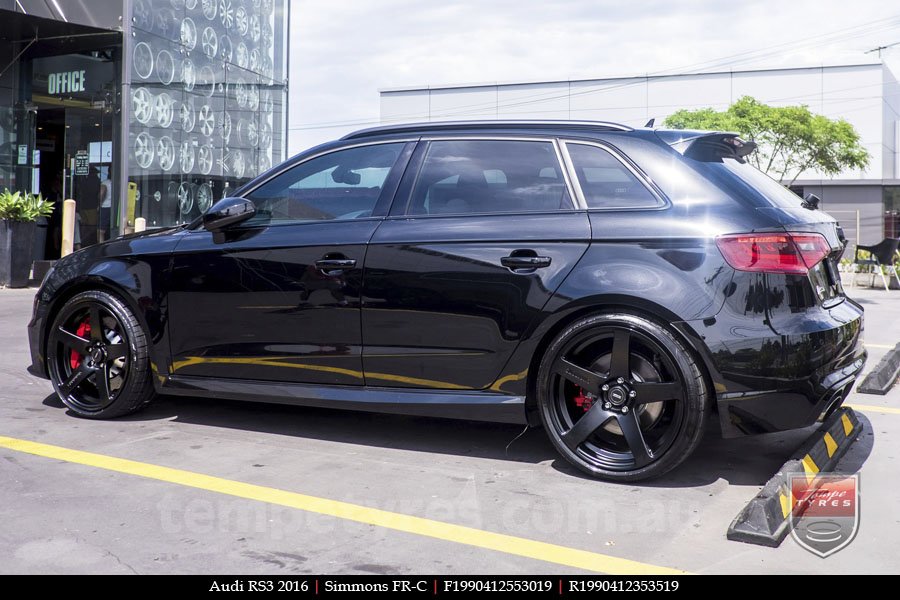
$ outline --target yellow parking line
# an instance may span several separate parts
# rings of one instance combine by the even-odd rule
[[[585,570],[611,574],[657,575],[687,574],[683,571],[519,537],[333,500],[206,475],[183,470],[8,437],[0,436],[0,447],[34,455],[223,494],[297,509],[309,512],[504,553]]]
[[[860,410],[866,412],[879,412],[889,414],[900,414],[900,409],[892,407],[860,404],[853,403],[844,405],[856,410]]]
[[[864,345],[867,347],[871,348],[888,349],[892,349],[896,346],[894,345],[890,345],[871,343],[865,343]]]

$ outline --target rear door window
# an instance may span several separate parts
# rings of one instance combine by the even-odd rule
[[[554,144],[549,141],[494,140],[440,140],[430,142],[411,197],[408,213],[415,215],[450,215],[554,211],[574,209],[562,172]]]

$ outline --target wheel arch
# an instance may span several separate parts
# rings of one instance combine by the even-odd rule
[[[150,349],[151,361],[155,373],[167,372],[165,352],[160,349],[157,340],[162,336],[162,331],[155,331],[150,328],[145,309],[141,307],[140,300],[141,296],[134,295],[137,290],[129,288],[113,279],[93,274],[86,274],[67,281],[53,293],[53,299],[49,304],[47,312],[46,325],[43,329],[41,340],[42,355],[44,362],[44,369],[48,368],[47,362],[48,358],[47,346],[52,325],[57,315],[69,300],[81,293],[89,291],[98,291],[107,293],[115,297],[125,304],[136,318],[150,341]]]
[[[682,329],[670,324],[683,321],[675,313],[658,303],[642,298],[617,294],[609,294],[583,298],[559,308],[555,313],[556,317],[535,333],[536,340],[528,363],[525,393],[525,409],[527,422],[531,425],[540,425],[537,403],[536,386],[539,365],[547,349],[559,333],[568,326],[581,318],[603,312],[621,312],[651,319],[674,335],[695,357],[703,375],[710,397],[710,409],[716,406],[716,392],[710,372],[710,365],[708,361],[708,351],[704,348],[698,348],[697,343],[703,344],[699,339],[685,335]]]

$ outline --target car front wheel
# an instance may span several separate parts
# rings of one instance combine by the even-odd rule
[[[565,328],[551,343],[541,361],[537,381],[537,397],[543,424],[553,444],[565,459],[580,470],[594,477],[616,481],[635,481],[660,476],[677,466],[695,450],[702,436],[708,396],[707,386],[696,360],[681,341],[665,327],[645,317],[624,313],[604,313],[583,318]]]
[[[148,347],[145,335],[136,317],[120,299],[104,291],[85,291],[68,300],[55,317],[48,335],[47,352],[48,371],[58,397],[71,411],[81,417],[101,419],[122,416],[143,408],[153,399],[154,391],[150,375]]]

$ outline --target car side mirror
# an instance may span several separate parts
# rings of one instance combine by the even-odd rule
[[[231,197],[225,198],[217,202],[203,215],[202,220],[204,228],[213,233],[218,233],[223,230],[252,218],[256,213],[256,207],[252,201],[242,198]]]

